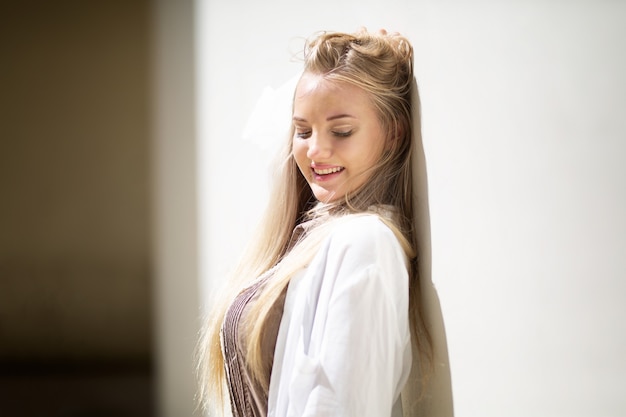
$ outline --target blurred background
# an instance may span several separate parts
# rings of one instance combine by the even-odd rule
[[[626,308],[626,174],[626,57],[621,40],[626,39],[626,3],[615,1],[520,1],[402,0],[333,2],[172,0],[4,1],[0,10],[0,416],[196,416],[193,355],[201,314],[245,243],[266,201],[273,143],[264,142],[271,135],[248,123],[260,97],[270,95],[300,71],[295,57],[306,37],[321,29],[351,31],[361,26],[401,31],[413,42],[422,103],[423,135],[430,187],[433,281],[439,293],[448,340],[456,416],[618,416],[626,413]]]
[[[154,407],[154,336],[151,201],[151,50],[153,46],[153,6],[149,0],[117,1],[61,1],[57,2],[35,1],[4,1],[0,7],[0,223],[0,416],[152,416]]]

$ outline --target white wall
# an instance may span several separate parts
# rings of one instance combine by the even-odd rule
[[[198,0],[198,115],[201,215],[200,250],[205,302],[237,256],[266,200],[268,151],[241,139],[242,130],[265,85],[277,87],[301,68],[290,61],[290,51],[299,51],[302,38],[322,29],[351,31],[361,26],[401,31],[413,40],[423,108],[423,134],[429,177],[432,230],[433,282],[437,286],[447,328],[456,416],[614,416],[626,413],[626,327],[622,302],[626,291],[626,173],[623,167],[626,153],[626,56],[622,40],[626,39],[626,4],[615,1],[541,2],[450,1],[310,2],[226,2]]]
[[[626,172],[623,166],[626,153],[626,81],[626,59],[620,39],[626,39],[626,7],[615,2],[594,2],[539,6],[518,2],[518,6],[431,7],[427,35],[418,54],[424,105],[424,138],[429,164],[433,246],[433,278],[439,289],[447,325],[453,384],[458,415],[544,415],[577,416],[623,415],[626,410],[626,325],[623,320],[626,270]]]

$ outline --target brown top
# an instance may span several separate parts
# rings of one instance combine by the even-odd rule
[[[255,381],[245,362],[245,354],[247,347],[247,339],[245,331],[245,321],[253,318],[249,316],[250,307],[257,299],[267,281],[271,276],[271,270],[253,284],[245,289],[236,297],[226,313],[222,329],[222,339],[225,367],[233,417],[263,417],[267,416],[268,400],[268,393],[259,382]],[[283,310],[286,293],[286,288],[270,310],[262,338],[261,355],[268,377],[265,386],[269,387],[269,378],[273,361],[275,346]]]
[[[268,410],[268,392],[259,382],[255,381],[245,361],[245,354],[247,347],[246,320],[255,320],[249,316],[250,308],[262,292],[265,285],[272,277],[275,267],[269,270],[238,294],[226,312],[221,331],[222,344],[227,382],[230,396],[233,417],[266,417]],[[286,287],[269,311],[265,328],[262,336],[261,355],[267,377],[265,387],[269,386],[276,342],[283,313],[287,287]],[[316,219],[310,219],[296,226],[291,237],[288,252],[316,223]]]

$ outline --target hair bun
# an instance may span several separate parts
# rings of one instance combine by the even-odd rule
[[[365,38],[372,38],[377,40],[383,44],[386,44],[391,50],[397,54],[398,60],[413,60],[413,49],[408,39],[398,32],[393,32],[389,33],[385,29],[381,29],[377,32],[368,32],[366,28],[362,28],[354,34],[358,37],[361,36]]]
[[[405,82],[413,78],[413,49],[407,38],[396,32],[388,33],[383,30],[376,32],[370,32],[363,28],[354,33],[328,32],[317,33],[313,38],[308,41],[305,50],[305,68],[322,73],[340,68],[343,62],[350,59],[351,51],[358,53],[362,58],[376,64],[387,65],[405,75]]]

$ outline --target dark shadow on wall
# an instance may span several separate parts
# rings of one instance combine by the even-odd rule
[[[67,359],[57,359],[49,361],[41,361],[30,359],[24,362],[17,361],[0,363],[0,414],[4,417],[150,417],[154,415],[153,409],[152,374],[149,364],[134,360],[125,362],[115,359],[108,362],[101,360],[90,362],[83,360],[73,363]]]
[[[412,97],[413,113],[413,169],[414,194],[416,199],[414,208],[418,241],[419,271],[420,277],[422,304],[425,322],[432,339],[433,353],[432,373],[417,405],[412,409],[410,415],[423,416],[451,417],[454,415],[450,368],[445,328],[439,298],[432,281],[432,254],[427,169],[421,131],[421,106],[418,87],[414,80]],[[414,392],[421,390],[419,386],[411,385],[415,383],[415,379],[411,377],[408,388]],[[414,363],[413,370],[419,369],[418,365]]]
[[[149,206],[150,19],[151,0],[134,0],[121,2],[62,0],[58,1],[4,2],[0,10],[0,84],[0,197],[0,415],[4,417],[53,416],[147,416],[152,414],[152,335]]]

